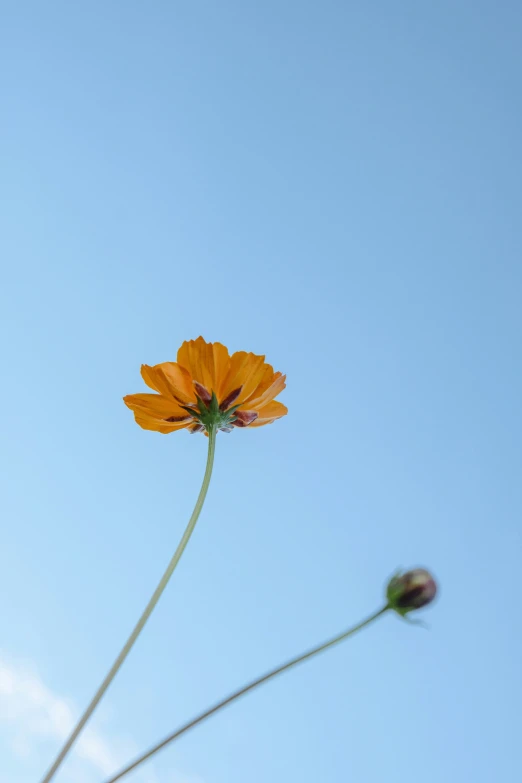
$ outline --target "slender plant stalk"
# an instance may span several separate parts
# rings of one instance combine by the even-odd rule
[[[187,545],[196,524],[204,503],[210,482],[214,460],[216,436],[216,429],[212,426],[209,433],[208,454],[206,468],[200,492],[190,519],[176,550],[171,559],[159,583],[137,623],[111,668],[61,750],[53,764],[43,779],[41,783],[49,783],[61,765],[66,756],[113,680],[136,641],[157,604],[169,581]]]
[[[374,621],[391,608],[388,604],[358,624],[325,642],[294,658],[263,675],[231,694],[176,730],[116,774],[104,783],[115,783],[149,759],[159,751],[194,727],[247,693],[280,674],[338,644],[359,631]]]

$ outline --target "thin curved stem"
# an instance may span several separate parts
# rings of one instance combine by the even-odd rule
[[[195,718],[185,724],[137,758],[130,764],[104,783],[115,783],[146,761],[169,744],[194,727],[247,693],[280,674],[338,644],[359,631],[385,613],[391,607],[387,605],[382,608],[358,624],[325,642],[294,658],[263,675],[228,696],[200,714]]]
[[[209,433],[208,454],[206,468],[200,492],[190,519],[176,550],[173,555],[160,581],[136,625],[114,663],[64,745],[53,764],[43,779],[41,783],[49,783],[61,765],[66,756],[113,680],[136,641],[157,604],[169,581],[188,543],[196,524],[204,503],[210,482],[214,460],[216,436],[216,428],[211,428]]]

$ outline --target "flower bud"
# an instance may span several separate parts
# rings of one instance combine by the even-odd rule
[[[432,602],[435,597],[437,590],[437,586],[433,577],[427,570],[420,568],[416,568],[401,574],[396,574],[390,581],[387,588],[387,599],[390,607],[403,616],[409,612],[423,607]]]

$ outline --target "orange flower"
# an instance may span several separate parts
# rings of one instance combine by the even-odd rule
[[[144,429],[167,433],[186,428],[191,432],[207,432],[212,427],[229,433],[235,427],[256,427],[271,423],[287,413],[287,407],[274,399],[285,387],[285,377],[265,362],[265,357],[241,351],[230,356],[226,347],[219,343],[207,343],[201,336],[196,340],[184,342],[177,354],[177,362],[167,362],[152,366],[142,365],[141,372],[144,382],[157,393],[132,394],[124,397],[124,402],[134,413],[136,422]]]

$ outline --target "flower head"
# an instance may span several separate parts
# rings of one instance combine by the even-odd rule
[[[124,402],[134,413],[136,422],[144,429],[167,433],[186,428],[191,432],[208,432],[211,427],[230,433],[234,427],[257,427],[269,424],[287,414],[287,407],[274,399],[285,387],[285,377],[265,362],[265,357],[241,351],[230,355],[226,347],[219,343],[208,343],[200,336],[198,340],[185,341],[178,351],[176,362],[167,362],[152,366],[142,365],[141,372],[144,381],[155,393],[132,394],[124,397]]]
[[[403,616],[409,612],[423,607],[432,602],[435,597],[437,590],[437,585],[432,575],[426,570],[422,568],[417,568],[410,571],[400,574],[395,575],[390,581],[387,588],[387,597],[389,606]]]

